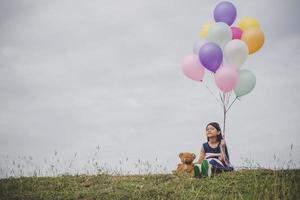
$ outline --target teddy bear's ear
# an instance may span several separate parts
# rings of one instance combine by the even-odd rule
[[[196,158],[196,155],[194,153],[192,154],[194,159]]]
[[[183,155],[183,153],[180,153],[179,155],[180,159]]]

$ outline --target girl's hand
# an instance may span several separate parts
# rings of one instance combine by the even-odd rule
[[[224,158],[222,154],[219,156],[218,155],[218,160],[223,161]]]
[[[224,139],[222,139],[221,142],[221,146],[223,149],[226,145],[226,143]]]

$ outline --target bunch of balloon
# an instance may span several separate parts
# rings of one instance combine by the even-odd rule
[[[264,43],[265,37],[260,27],[260,23],[252,17],[247,17],[239,21],[237,25],[233,25],[237,16],[237,9],[231,2],[223,1],[216,6],[213,12],[214,21],[210,21],[203,26],[200,35],[205,41],[200,40],[194,44],[193,54],[187,55],[182,61],[181,66],[183,71],[186,76],[195,81],[199,81],[204,83],[203,79],[206,71],[213,74],[214,80],[219,92],[219,98],[206,86],[219,102],[221,104],[223,111],[223,137],[225,137],[225,133],[226,115],[229,110],[236,100],[249,93],[253,90],[256,84],[256,78],[253,72],[242,68],[249,55],[253,54],[259,50],[260,50]],[[234,100],[230,103],[230,98],[232,93],[236,94]]]

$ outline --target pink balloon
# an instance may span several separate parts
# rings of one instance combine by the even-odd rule
[[[231,66],[223,66],[219,68],[215,74],[215,81],[217,86],[220,90],[224,92],[228,92],[234,89],[237,83],[238,78],[238,74],[235,67]]]
[[[240,28],[236,27],[231,27],[232,33],[232,39],[241,39],[243,32]]]
[[[202,65],[199,60],[198,55],[192,54],[191,55],[187,55],[183,60],[181,64],[182,69],[185,75],[191,79],[197,81],[202,81],[204,76],[205,70],[205,69]]]

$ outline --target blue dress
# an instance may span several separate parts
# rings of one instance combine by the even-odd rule
[[[234,169],[232,165],[230,164],[229,160],[229,156],[226,147],[225,154],[225,161],[220,161],[217,157],[221,155],[221,151],[220,142],[216,148],[213,148],[209,146],[208,142],[205,143],[203,143],[203,147],[205,152],[205,158],[212,166],[212,172],[214,172],[218,173],[224,171],[231,171]]]

